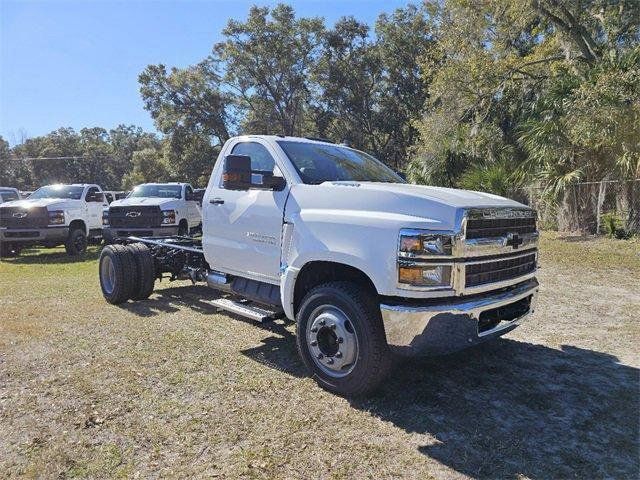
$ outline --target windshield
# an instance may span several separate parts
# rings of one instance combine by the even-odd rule
[[[182,194],[182,185],[141,185],[134,188],[128,197],[146,197],[169,198],[181,199]]]
[[[11,191],[0,191],[0,203],[3,202],[7,202],[20,199],[19,198],[18,196],[15,192]]]
[[[318,184],[328,181],[360,181],[375,182],[404,183],[403,179],[382,163],[366,153],[349,148],[336,145],[290,141],[277,141],[295,167],[304,183],[309,184]]]
[[[71,199],[78,200],[82,198],[84,187],[80,186],[60,185],[43,186],[28,197],[31,199],[41,199],[45,198],[64,199]]]

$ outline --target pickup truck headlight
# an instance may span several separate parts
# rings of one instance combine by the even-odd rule
[[[398,269],[398,279],[399,283],[415,286],[431,287],[448,286],[451,284],[451,271],[452,267],[449,265],[408,265],[406,266],[400,265]]]
[[[105,210],[102,215],[102,225],[105,226],[109,226],[109,212]]]
[[[162,211],[162,224],[175,224],[176,220],[176,214],[175,210],[165,210],[167,211]]]
[[[49,219],[48,224],[51,225],[64,225],[65,223],[65,218],[64,211],[57,210],[59,211],[50,211],[49,214]]]
[[[400,256],[408,257],[429,256],[449,256],[452,254],[453,236],[448,234],[432,233],[427,231],[407,230],[400,230],[399,252]]]

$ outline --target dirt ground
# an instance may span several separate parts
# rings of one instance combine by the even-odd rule
[[[378,394],[365,400],[351,401],[326,393],[307,377],[296,352],[292,325],[279,321],[266,327],[216,312],[206,301],[214,294],[203,287],[162,283],[150,300],[114,308],[102,300],[97,280],[97,248],[82,262],[71,263],[60,250],[41,250],[0,262],[0,477],[112,478],[205,477],[238,478],[508,478],[640,478],[640,357],[640,242],[568,238],[545,234],[541,250],[541,293],[537,311],[529,321],[501,340],[450,356],[408,362],[400,366]]]

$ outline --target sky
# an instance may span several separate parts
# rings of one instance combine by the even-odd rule
[[[96,0],[0,0],[0,135],[14,145],[25,138],[42,135],[61,127],[81,128],[99,126],[109,129],[120,124],[134,124],[155,132],[151,116],[144,110],[138,89],[137,76],[147,65],[161,63],[169,66],[184,67],[199,61],[209,54],[214,43],[220,41],[222,30],[230,18],[245,19],[251,5],[276,5],[277,1],[253,0],[132,0],[126,1]],[[408,0],[300,0],[286,2],[294,6],[298,16],[320,16],[331,26],[341,16],[351,15],[372,25],[379,13],[391,11],[406,4]]]

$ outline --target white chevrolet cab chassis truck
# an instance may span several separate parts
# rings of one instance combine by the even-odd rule
[[[244,136],[231,139],[224,144],[203,198],[203,236],[201,241],[180,237],[158,238],[131,237],[103,250],[98,274],[105,299],[113,304],[150,297],[156,280],[165,277],[203,282],[222,293],[211,303],[222,309],[260,321],[284,317],[296,322],[298,352],[314,378],[326,389],[346,396],[367,394],[382,382],[397,356],[431,355],[449,353],[507,333],[533,311],[538,288],[536,273],[538,235],[534,210],[514,201],[484,193],[407,184],[399,176],[371,156],[347,147],[317,140],[279,136]]]
[[[105,241],[111,243],[118,238],[132,236],[147,236],[151,237],[184,236],[201,231],[202,222],[202,214],[199,201],[191,185],[186,183],[149,183],[136,186],[126,198],[114,201],[104,210],[102,218]]]
[[[102,239],[102,210],[107,205],[100,186],[91,184],[74,184],[70,185],[52,185],[44,186],[37,190],[26,199],[5,202],[0,205],[0,256],[18,255],[23,247],[33,245],[48,247],[64,245],[67,253],[72,256],[78,256],[85,252],[89,241]]]

